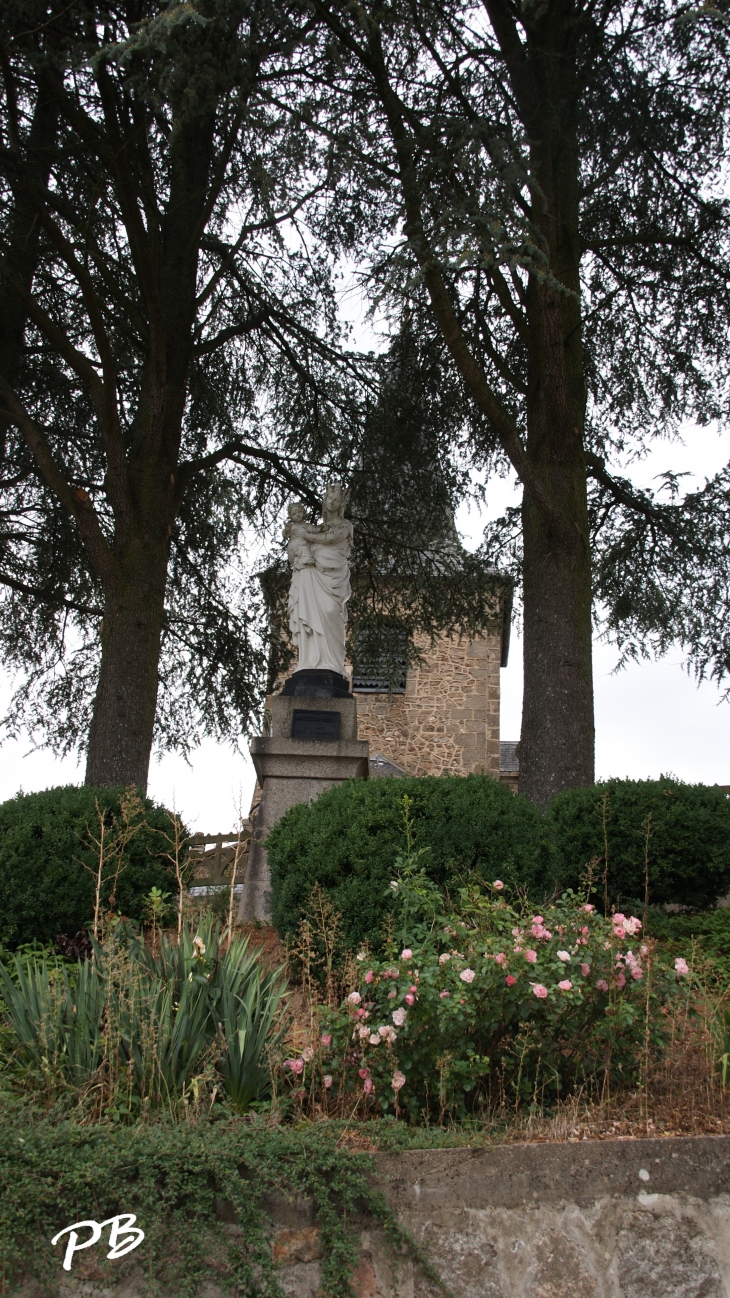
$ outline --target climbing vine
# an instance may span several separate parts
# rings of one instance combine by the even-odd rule
[[[154,1298],[164,1287],[185,1298],[197,1298],[205,1281],[246,1298],[284,1298],[271,1245],[273,1224],[269,1213],[271,1198],[310,1199],[321,1235],[322,1298],[354,1298],[351,1277],[358,1254],[357,1222],[365,1216],[385,1230],[395,1253],[405,1250],[415,1256],[432,1280],[440,1283],[436,1272],[399,1222],[374,1180],[371,1156],[351,1152],[338,1145],[338,1130],[325,1124],[301,1128],[275,1128],[232,1116],[210,1121],[83,1125],[34,1112],[14,1101],[4,1104],[0,1129],[0,1272],[3,1294],[24,1276],[56,1286],[62,1277],[60,1247],[51,1248],[51,1237],[75,1221],[103,1220],[120,1213],[134,1213],[146,1239],[131,1257],[146,1277],[140,1298]],[[106,1262],[104,1249],[94,1249],[97,1278],[121,1280],[120,1262]]]

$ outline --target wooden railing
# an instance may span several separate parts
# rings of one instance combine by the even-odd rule
[[[230,883],[233,866],[236,862],[236,883],[243,882],[252,833],[250,822],[246,821],[240,830],[227,834],[205,835],[201,833],[193,835],[188,841],[188,858],[196,863],[193,886],[219,886]]]

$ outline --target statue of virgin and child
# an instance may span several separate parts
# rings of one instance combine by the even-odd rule
[[[305,506],[297,502],[290,505],[284,534],[292,575],[288,604],[289,624],[293,643],[298,651],[298,670],[326,670],[345,675],[345,629],[347,618],[346,604],[351,593],[348,557],[352,545],[353,531],[352,523],[344,517],[346,494],[341,482],[334,481],[327,484],[322,503],[322,524],[315,525],[307,523]]]

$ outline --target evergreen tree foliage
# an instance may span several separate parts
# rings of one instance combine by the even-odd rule
[[[728,93],[727,3],[697,10],[653,0],[630,6],[619,0],[597,7],[589,0],[381,3],[311,0],[321,33],[321,51],[301,75],[318,88],[328,136],[350,160],[355,182],[338,194],[339,235],[368,262],[369,283],[379,309],[417,312],[424,332],[441,338],[473,410],[464,427],[471,463],[488,473],[514,469],[523,486],[523,504],[485,532],[485,554],[523,581],[525,685],[520,782],[530,797],[545,805],[562,787],[592,783],[591,599],[628,655],[659,651],[679,639],[696,671],[723,679],[728,671],[728,471],[686,498],[671,467],[656,493],[635,490],[622,467],[640,458],[656,438],[677,436],[686,420],[723,420],[728,409],[728,204],[725,190]]]
[[[359,548],[353,616],[378,628],[401,610],[409,629],[481,624],[493,613],[494,589],[476,563],[465,582],[458,549],[439,540],[467,481],[453,438],[461,398],[452,383],[437,391],[444,358],[429,339],[427,353],[405,326],[379,361],[348,351],[337,319],[333,248],[322,233],[342,179],[337,157],[290,108],[299,89],[291,74],[311,38],[311,22],[279,6],[243,0],[162,6],[104,0],[71,6],[38,0],[4,7],[0,37],[5,54],[0,235],[0,422],[4,431],[0,485],[0,647],[5,663],[25,675],[8,717],[11,733],[23,727],[62,753],[81,745],[88,750],[87,778],[93,783],[145,783],[151,743],[186,750],[205,733],[234,740],[256,725],[266,677],[265,611],[254,572],[271,558],[271,533],[286,499],[299,495],[316,515],[322,484],[333,473],[351,482]]]

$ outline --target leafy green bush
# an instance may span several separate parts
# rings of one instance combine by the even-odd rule
[[[655,781],[615,780],[559,794],[545,815],[545,837],[550,860],[550,873],[559,889],[578,886],[587,863],[594,861],[594,900],[603,903],[603,879],[607,848],[607,889],[609,903],[621,906],[630,899],[645,898],[645,861],[648,854],[649,900],[655,905],[674,903],[699,908],[710,906],[730,889],[730,798],[717,787],[686,784],[666,778]]]
[[[49,942],[59,933],[72,933],[89,924],[94,914],[95,876],[100,854],[89,836],[100,837],[97,803],[104,817],[106,858],[101,903],[137,920],[143,919],[144,901],[152,886],[169,891],[172,880],[163,854],[171,848],[165,837],[174,835],[171,814],[148,799],[138,799],[131,791],[71,786],[63,786],[32,794],[20,794],[0,805],[0,940],[9,948],[32,941]]]
[[[293,806],[269,833],[267,849],[272,881],[272,918],[281,936],[296,932],[316,882],[327,894],[341,916],[345,940],[352,949],[364,941],[378,942],[386,915],[393,907],[388,895],[397,857],[404,849],[403,796],[409,797],[415,851],[423,850],[422,860],[433,880],[445,887],[465,872],[487,881],[497,876],[514,885],[534,886],[539,877],[541,825],[539,813],[532,805],[487,776],[473,775],[349,781],[322,794],[314,804]]]
[[[690,947],[694,947],[697,958],[708,962],[707,974],[722,986],[730,986],[730,909],[723,907],[687,914],[667,913],[663,908],[649,907],[647,932],[661,941],[664,949],[673,955],[682,954]]]
[[[294,1085],[306,1084],[308,1067],[320,1073],[324,1093],[350,1109],[358,1097],[386,1111],[403,1111],[415,1122],[465,1116],[490,1099],[513,1106],[535,1099],[556,1098],[575,1088],[600,1090],[607,1083],[636,1083],[647,1040],[655,1058],[670,1037],[668,1008],[675,999],[691,997],[692,973],[686,958],[662,959],[640,940],[641,921],[619,913],[605,919],[593,905],[569,892],[534,915],[525,902],[514,906],[502,900],[502,887],[465,887],[452,905],[445,904],[425,874],[407,863],[400,877],[397,895],[399,940],[381,960],[360,956],[359,977],[339,1009],[321,1008],[321,1057],[285,1061]]]

